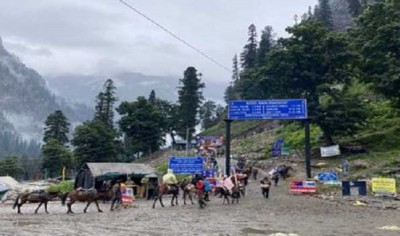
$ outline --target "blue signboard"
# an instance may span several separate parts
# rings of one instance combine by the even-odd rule
[[[229,106],[228,119],[233,120],[260,120],[283,119],[307,119],[307,103],[305,99],[288,99],[286,100],[246,100],[230,101]]]
[[[284,144],[284,139],[277,139],[275,143],[272,146],[272,156],[279,156],[283,153],[281,153],[283,144]]]
[[[168,167],[173,170],[174,174],[191,174],[202,173],[203,169],[203,159],[200,157],[170,157],[169,159],[169,163]]]
[[[336,181],[338,180],[338,176],[337,173],[333,172],[321,172],[319,173],[318,174],[318,180],[323,181]]]

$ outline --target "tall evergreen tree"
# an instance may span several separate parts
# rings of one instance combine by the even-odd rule
[[[241,54],[241,65],[243,69],[253,68],[256,66],[257,58],[257,48],[258,44],[257,39],[257,35],[256,26],[253,24],[251,24],[248,29],[248,43],[244,46],[244,50]]]
[[[367,10],[358,18],[358,26],[351,34],[355,40],[355,45],[357,50],[361,56],[358,66],[362,73],[361,78],[364,82],[371,83],[375,91],[391,100],[396,107],[400,108],[400,36],[400,13],[400,2],[397,0],[389,0],[383,3],[379,3],[371,4]]]
[[[156,94],[154,90],[152,90],[149,96],[149,97],[148,101],[153,105],[157,104],[156,103],[156,99],[157,101],[156,96]]]
[[[45,122],[44,135],[43,140],[46,144],[50,139],[55,139],[60,143],[58,144],[64,145],[68,143],[69,141],[68,135],[69,133],[69,125],[70,125],[67,119],[61,110],[58,110],[48,116]]]
[[[114,109],[114,105],[117,100],[118,100],[115,94],[116,94],[116,88],[114,85],[113,80],[109,79],[104,83],[103,91],[98,94],[96,98],[95,116],[94,119],[102,122],[105,126],[109,128],[113,128]]]
[[[331,8],[330,5],[329,0],[319,0],[318,6],[315,9],[314,15],[315,19],[319,20],[325,24],[323,25],[329,29],[333,29],[333,25]]]
[[[117,160],[117,155],[115,139],[115,131],[112,129],[106,127],[103,122],[97,120],[84,122],[82,125],[77,126],[74,133],[74,136],[71,142],[75,148],[74,151],[74,156],[76,157],[78,165],[82,165],[86,162],[112,162]]]
[[[231,81],[229,86],[227,87],[225,91],[224,98],[226,102],[227,103],[232,100],[234,100],[239,99],[238,86],[239,86],[240,72],[238,62],[238,58],[236,54],[235,55],[233,58],[232,77],[232,81]]]
[[[197,70],[193,67],[188,67],[184,73],[184,77],[179,80],[178,94],[179,112],[179,116],[181,120],[179,123],[178,135],[182,137],[186,137],[187,129],[189,133],[190,138],[195,131],[195,127],[198,123],[198,119],[197,117],[198,111],[203,99],[202,90],[205,86],[201,81],[198,74],[197,75]]]
[[[20,176],[23,174],[23,170],[19,162],[18,157],[10,155],[11,156],[7,156],[2,160],[0,160],[0,176],[11,176],[15,178],[21,177]]]
[[[158,151],[164,143],[163,127],[164,121],[161,113],[157,107],[151,104],[148,100],[143,97],[138,97],[137,101],[131,103],[127,102],[122,102],[117,110],[121,117],[120,121],[118,122],[121,130],[125,135],[126,145],[129,153],[137,153],[150,154],[155,151]]]
[[[258,65],[262,66],[266,64],[267,59],[267,55],[271,50],[274,44],[273,33],[273,31],[272,26],[266,26],[262,32],[258,52],[257,50],[258,57],[257,55],[258,61]]]
[[[58,140],[54,139],[49,139],[42,147],[43,158],[42,169],[47,171],[50,177],[56,177],[61,175],[64,167],[68,169],[72,168],[73,164],[72,155],[68,148],[61,144],[60,144]]]
[[[350,14],[354,17],[358,17],[363,11],[363,6],[360,0],[347,0],[348,4],[348,10]]]
[[[46,170],[50,177],[54,177],[60,175],[63,167],[72,167],[72,158],[71,154],[66,145],[69,141],[68,137],[69,129],[69,124],[67,119],[61,111],[58,110],[48,116],[45,122],[45,131],[43,139],[44,143],[42,147],[43,160],[42,165],[42,169]]]
[[[320,126],[323,131],[325,140],[327,144],[333,143],[332,136],[336,134],[353,132],[360,128],[366,117],[363,111],[364,104],[358,99],[350,98],[346,91],[354,75],[353,71],[349,65],[355,58],[350,49],[348,40],[343,34],[334,32],[327,29],[320,22],[312,21],[304,21],[294,27],[288,28],[288,32],[292,34],[290,38],[280,40],[281,44],[284,49],[273,53],[270,58],[269,73],[281,83],[272,85],[284,88],[285,92],[280,94],[285,98],[290,97],[307,98],[308,114],[312,122]]]
[[[203,129],[207,129],[211,127],[216,117],[216,105],[214,101],[208,100],[201,106],[200,110],[200,114],[201,124]]]

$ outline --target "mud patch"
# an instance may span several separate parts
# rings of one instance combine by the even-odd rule
[[[14,224],[12,225],[19,227],[33,225],[37,225],[41,224],[39,222],[27,221],[17,221],[12,223]]]

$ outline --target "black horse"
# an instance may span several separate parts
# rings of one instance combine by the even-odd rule
[[[294,171],[294,169],[290,166],[283,165],[282,167],[281,165],[280,169],[279,167],[277,172],[279,173],[279,174],[283,179],[284,180],[290,176],[289,174],[289,170]]]

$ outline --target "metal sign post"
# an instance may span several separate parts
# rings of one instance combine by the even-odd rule
[[[228,109],[228,119],[225,120],[226,124],[226,174],[230,175],[230,132],[231,122],[235,120],[304,120],[305,128],[305,157],[307,177],[311,178],[310,144],[310,123],[307,114],[307,101],[304,99],[284,99],[280,100],[246,100],[230,101]]]
[[[227,176],[230,176],[230,147],[231,133],[230,135],[231,124],[232,120],[227,119],[225,120],[226,124],[226,143],[225,158],[226,156],[225,165],[226,170],[225,172]]]

